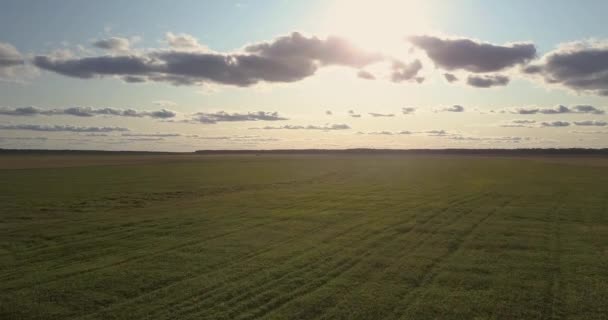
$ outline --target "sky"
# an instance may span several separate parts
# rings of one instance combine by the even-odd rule
[[[605,27],[606,1],[378,0],[351,0],[95,1],[62,0],[58,1],[0,0],[0,148],[189,151],[206,149],[399,148],[608,148],[608,31]]]

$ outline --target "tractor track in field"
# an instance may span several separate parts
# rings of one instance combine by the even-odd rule
[[[374,270],[374,273],[378,275],[377,277],[381,277],[390,271],[394,272],[400,268],[410,255],[409,254],[416,252],[432,239],[437,232],[443,228],[453,225],[461,219],[474,213],[476,209],[469,209],[471,210],[466,210],[454,215],[447,220],[437,226],[433,231],[425,232],[423,237],[416,238],[420,240],[410,247],[404,248],[408,250],[408,255],[404,255],[400,257],[391,265],[387,265],[381,270]],[[339,309],[339,304],[336,304],[324,313],[319,319],[330,319],[332,312]],[[357,289],[365,286],[366,282],[362,282],[357,285]]]
[[[196,275],[193,279],[192,277],[179,280],[150,292],[147,292],[139,296],[133,298],[128,301],[122,302],[118,305],[122,305],[134,300],[141,299],[162,290],[166,290],[179,284],[188,281],[211,274],[215,272],[220,272],[217,270],[213,270],[207,273]],[[355,225],[340,233],[330,235],[331,237],[321,242],[328,242],[335,238],[336,238],[349,232],[358,227],[364,226],[370,223],[368,220],[363,222]],[[222,288],[223,283],[211,287],[206,293],[209,294],[218,290]],[[240,275],[231,281],[237,281],[243,279],[247,277],[247,275]],[[228,265],[238,265],[244,261],[236,261]],[[263,249],[260,255],[273,249]],[[255,254],[250,257],[251,260],[260,254]],[[110,305],[105,308],[112,308],[117,305]],[[277,245],[277,247],[281,247],[284,243]],[[307,252],[303,252],[299,255],[305,254]],[[193,294],[192,297],[196,296],[198,294]],[[413,207],[412,210],[418,207]],[[188,303],[186,302],[182,301],[182,303]],[[380,216],[377,220],[381,219]],[[190,296],[185,299],[191,298]],[[153,311],[154,307],[153,309],[148,311]]]
[[[551,216],[550,229],[551,235],[549,264],[548,266],[550,274],[547,288],[544,299],[544,307],[542,311],[541,319],[545,320],[548,319],[558,320],[563,318],[563,314],[560,310],[561,300],[561,292],[563,287],[563,283],[561,275],[561,256],[562,246],[560,222],[561,213],[560,212],[565,206],[561,204],[548,211]],[[561,195],[557,198],[562,199],[566,195]]]
[[[318,285],[298,287],[293,291],[299,294],[291,294],[274,299],[260,306],[259,301],[250,302],[239,308],[243,312],[247,312],[246,310],[251,307],[257,307],[258,311],[246,316],[242,317],[242,313],[240,314],[235,313],[235,308],[230,305],[228,318],[233,319],[244,319],[261,317],[284,305],[300,296],[314,291],[335,278],[352,269],[366,259],[363,259],[376,253],[375,247],[380,244],[389,242],[410,233],[413,230],[411,229],[406,232],[399,232],[395,234],[390,234],[389,230],[393,230],[398,229],[400,225],[397,226],[392,226],[377,233],[384,236],[376,239],[372,239],[370,244],[365,247],[359,248],[359,251],[352,255],[357,257],[352,265],[347,269],[330,279],[323,277],[323,281],[315,282]],[[426,219],[424,224],[429,223],[436,217],[448,210],[440,210]],[[313,264],[311,273],[318,272],[318,265]],[[269,288],[273,289],[274,285],[270,285]],[[343,260],[350,260],[350,256]],[[404,221],[401,225],[409,223]],[[340,260],[338,266],[344,261]],[[414,243],[414,247],[420,243]],[[325,272],[332,273],[332,271],[326,271]]]
[[[514,200],[510,199],[505,201],[499,206],[491,210],[484,216],[468,228],[455,240],[446,253],[433,260],[423,271],[424,276],[422,278],[416,285],[414,289],[410,290],[402,300],[403,302],[390,314],[392,315],[384,319],[400,319],[414,305],[417,300],[421,299],[420,290],[430,283],[432,283],[438,274],[442,263],[451,257],[459,251],[470,236],[474,234],[476,230],[499,211],[499,209],[505,207]]]
[[[220,283],[210,288],[205,288],[197,293],[192,294],[187,297],[176,297],[180,301],[173,305],[158,307],[164,311],[172,310],[168,316],[170,318],[187,311],[196,309],[200,307],[200,303],[206,300],[208,301],[214,294],[219,295],[225,294],[220,290],[225,287],[225,283]],[[382,235],[387,230],[397,226],[388,226],[381,230],[378,230],[368,235],[368,237],[376,235]],[[303,268],[308,267],[314,270],[316,266],[310,263],[310,260],[304,260],[299,268]],[[245,279],[250,275],[244,273],[243,275],[239,275],[229,280],[232,283]],[[290,257],[289,261],[311,254],[309,251],[303,251],[298,256]],[[297,274],[300,269],[297,269],[290,272],[290,274]],[[331,253],[335,253],[340,250],[336,250]],[[185,279],[184,281],[193,280],[191,279]],[[187,310],[177,311],[184,308]],[[407,221],[402,224],[409,223],[409,221]],[[154,310],[150,310],[150,312],[155,312]],[[345,234],[350,231],[346,231]],[[416,208],[411,208],[412,210]]]
[[[139,255],[102,266],[89,268],[69,273],[38,283],[38,285],[42,285],[48,283],[91,272],[97,271],[142,259],[150,258],[150,255],[142,256]],[[328,177],[341,175],[335,173],[328,174],[298,182],[299,181],[277,182],[279,183],[254,185],[255,188],[250,185],[245,188],[234,191],[235,192],[245,191],[251,189],[260,190],[264,186],[269,188],[273,187],[300,184],[314,183]],[[182,245],[186,246],[199,244],[202,242],[209,241],[229,235],[241,232],[245,229],[248,229],[262,227],[274,223],[281,223],[291,218],[286,216],[286,218],[266,223],[262,223],[223,233],[203,239],[199,239],[187,242]],[[172,251],[180,248],[180,246],[174,246],[154,252],[152,256]],[[22,286],[8,287],[5,289],[17,290],[28,286],[26,284]],[[5,281],[10,279],[11,274],[2,274],[0,278]],[[134,235],[127,234],[124,236],[114,240],[128,239]],[[115,232],[117,234],[125,233],[124,230]],[[216,194],[223,194],[221,191]],[[28,263],[32,263],[32,261],[28,261]],[[16,277],[20,275],[12,275]]]

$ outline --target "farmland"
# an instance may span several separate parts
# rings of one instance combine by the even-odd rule
[[[320,155],[273,155],[105,156],[96,161],[94,156],[1,156],[0,164],[0,319],[607,319],[608,312],[608,158],[590,160],[461,156],[349,155]]]

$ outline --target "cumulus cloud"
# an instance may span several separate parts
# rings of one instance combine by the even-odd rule
[[[23,56],[15,47],[10,44],[0,42],[0,80],[11,81],[22,76],[30,74],[32,70],[28,69]]]
[[[394,114],[390,114],[374,113],[369,113],[370,116],[375,117],[393,117],[395,116]]]
[[[169,50],[150,50],[145,53],[108,56],[99,56],[75,58],[65,57],[61,58],[45,55],[36,56],[32,62],[40,68],[67,76],[87,79],[111,76],[117,76],[126,81],[153,81],[166,82],[176,85],[199,85],[207,82],[245,87],[262,82],[295,82],[311,76],[320,68],[326,66],[345,66],[359,69],[384,59],[381,54],[364,51],[341,37],[330,37],[322,39],[313,36],[307,37],[299,33],[294,33],[267,42],[253,44],[236,53],[223,53],[183,50],[174,47]]]
[[[425,78],[417,77],[418,72],[422,69],[422,63],[417,59],[410,63],[406,63],[396,60],[393,61],[392,66],[391,81],[398,83],[405,81],[414,80],[419,83],[423,82]]]
[[[199,43],[198,39],[191,35],[182,33],[183,34],[176,34],[169,32],[165,36],[166,40],[168,44],[171,48],[179,49],[192,50],[196,50],[207,49]]]
[[[415,113],[416,109],[417,108],[409,107],[403,107],[402,109],[402,113],[405,115],[407,115]]]
[[[49,109],[45,109],[29,106],[31,107],[4,108],[0,108],[0,115],[19,116],[34,116],[41,115],[48,116],[63,115],[83,117],[104,116],[140,117],[148,117],[160,119],[166,119],[175,117],[176,113],[170,110],[164,109],[152,111],[140,111],[133,109],[103,108],[81,107],[57,108]]]
[[[444,77],[448,83],[452,83],[458,81],[458,79],[454,74],[448,73],[444,73]]]
[[[560,45],[557,49],[548,53],[541,59],[539,63],[524,68],[525,73],[539,75],[546,83],[559,85],[580,92],[585,92],[604,96],[608,96],[608,41],[587,41]]]
[[[129,131],[129,129],[120,127],[88,127],[65,125],[45,125],[23,124],[19,124],[15,125],[0,125],[0,130],[16,130],[33,131],[56,132],[114,132],[116,131],[120,132]]]
[[[467,78],[467,84],[474,87],[483,88],[488,88],[496,86],[504,86],[508,84],[510,80],[509,77],[502,75],[482,75],[484,76],[469,75]]]
[[[256,112],[240,113],[230,113],[222,111],[212,113],[196,113],[193,118],[189,122],[210,124],[214,124],[220,122],[234,122],[257,121],[277,121],[288,120],[290,119],[281,116],[276,112],[268,112],[260,111]]]
[[[253,129],[276,130],[319,130],[324,131],[343,130],[347,130],[352,128],[345,124],[333,124],[331,125],[318,126],[316,125],[305,125],[307,126],[299,125],[287,125],[275,127],[273,126],[267,126],[260,128],[250,128]]]
[[[432,36],[422,35],[424,36],[414,36],[409,38],[410,42],[417,47],[422,49],[437,66],[446,70],[464,70],[476,73],[483,73],[500,71],[518,65],[525,64],[536,57],[536,47],[530,43],[516,43],[502,46],[488,43],[479,42],[469,39],[443,39]]]
[[[574,124],[578,126],[607,126],[608,124],[608,122],[604,121],[597,121],[591,120],[588,120],[584,121],[575,121]]]
[[[357,77],[362,79],[371,80],[375,80],[376,78],[373,74],[369,72],[364,70],[360,70],[357,74]]]
[[[459,105],[453,105],[453,106],[441,109],[436,111],[443,112],[464,112],[465,110],[465,108],[463,106]]]
[[[559,105],[552,108],[548,108],[528,107],[517,108],[510,110],[511,113],[520,114],[568,114],[572,113],[585,114],[589,114],[600,115],[605,113],[605,111],[596,107],[589,105],[577,105],[572,107],[568,107],[563,105]]]
[[[102,39],[94,42],[93,45],[98,48],[113,51],[128,51],[130,48],[130,40],[126,38],[118,37],[111,37],[106,39]]]
[[[543,122],[542,121],[541,126],[546,127],[565,127],[570,126],[570,123],[565,121],[553,121],[551,122]]]

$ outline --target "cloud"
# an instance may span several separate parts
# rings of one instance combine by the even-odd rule
[[[556,50],[550,52],[543,56],[539,63],[529,66],[524,69],[524,73],[539,75],[546,83],[558,85],[571,89],[578,92],[584,92],[604,96],[608,96],[608,41],[584,41],[580,42],[569,43],[560,45]]]
[[[452,83],[458,81],[458,79],[454,74],[448,73],[444,73],[444,77],[448,83]]]
[[[536,47],[530,43],[516,43],[503,46],[479,42],[469,39],[442,39],[437,37],[424,35],[422,36],[414,36],[409,38],[411,43],[425,51],[428,56],[437,66],[446,70],[464,70],[476,73],[481,73],[501,71],[519,64],[526,64],[532,59],[536,57]]]
[[[509,77],[502,75],[487,75],[481,76],[469,75],[467,78],[467,84],[474,87],[483,88],[489,88],[495,86],[504,86],[508,84],[510,80]]]
[[[130,40],[126,38],[118,37],[110,37],[110,38],[99,40],[94,42],[93,45],[98,48],[113,51],[128,51],[130,48]]]
[[[570,126],[570,123],[565,121],[554,121],[552,122],[543,122],[542,121],[541,126],[546,127],[565,127]]]
[[[25,62],[25,58],[23,56],[15,47],[10,44],[0,42],[0,80],[11,81],[21,76],[28,75],[33,70],[29,70]]]
[[[577,105],[572,107],[562,106],[564,105],[559,105],[552,108],[525,107],[521,108],[517,108],[509,111],[510,113],[521,114],[568,114],[572,113],[585,114],[591,114],[600,115],[605,113],[605,111],[590,105]]]
[[[396,132],[388,131],[379,131],[375,132],[370,132],[366,134],[373,135],[410,135],[414,133],[410,131],[400,131]]]
[[[362,79],[371,80],[375,80],[376,78],[373,74],[369,72],[364,70],[360,70],[357,74],[357,77]]]
[[[289,119],[281,116],[276,112],[266,112],[262,111],[245,113],[229,113],[222,111],[214,113],[195,113],[193,119],[187,122],[214,124],[218,122],[234,122],[257,121],[276,121],[289,120]]]
[[[162,107],[173,107],[177,106],[177,103],[173,101],[167,100],[158,100],[151,102],[155,105]]]
[[[574,124],[578,126],[607,126],[608,124],[608,122],[604,121],[597,121],[591,120],[588,120],[584,121],[575,121]]]
[[[127,137],[175,137],[180,137],[181,135],[182,134],[174,133],[124,133],[120,136]]]
[[[465,108],[463,106],[459,105],[454,105],[450,107],[449,107],[436,111],[437,112],[464,112],[465,110]]]
[[[510,122],[505,124],[499,125],[502,127],[513,127],[528,128],[532,128],[536,122],[535,120],[528,120],[525,119],[521,120],[513,120]]]
[[[130,131],[126,128],[116,127],[86,127],[66,125],[41,125],[21,124],[16,125],[0,125],[0,130],[18,130],[33,131],[56,132],[101,132]]]
[[[193,36],[188,34],[176,34],[169,32],[165,36],[166,41],[171,48],[189,50],[206,50],[207,48],[199,43],[197,39]]]
[[[347,130],[352,128],[345,124],[333,124],[331,125],[326,125],[322,126],[310,125],[305,126],[299,125],[286,125],[277,127],[269,126],[264,127],[260,128],[250,128],[253,129],[276,130],[320,130],[324,131],[343,130]]]
[[[273,41],[254,44],[245,47],[242,52],[226,53],[190,51],[173,48],[169,50],[151,50],[146,53],[110,56],[99,56],[75,58],[65,57],[61,58],[45,55],[36,56],[32,62],[40,68],[67,76],[88,79],[112,76],[117,76],[128,82],[154,81],[170,83],[176,85],[198,85],[211,82],[219,84],[246,87],[262,82],[279,83],[295,82],[314,75],[319,68],[327,66],[345,66],[359,69],[384,59],[382,55],[365,51],[357,47],[341,37],[329,37],[325,39],[314,37],[307,37],[299,33],[292,34],[274,39]]]
[[[490,137],[469,136],[461,135],[453,135],[445,137],[447,139],[459,141],[472,141],[490,143],[500,143],[504,142],[519,143],[523,141],[529,141],[533,139],[529,137],[508,136]]]
[[[362,117],[361,116],[361,114],[357,114],[353,111],[355,110],[349,110],[348,113],[351,117],[358,118]]]
[[[417,108],[409,107],[403,107],[402,109],[402,113],[405,115],[407,115],[415,113],[416,109]]]
[[[63,115],[83,117],[104,116],[140,117],[148,117],[160,119],[166,119],[175,117],[176,113],[170,110],[164,109],[153,111],[139,111],[132,109],[103,108],[81,107],[58,108],[50,109],[45,109],[29,106],[31,107],[4,108],[0,108],[0,115],[19,116],[34,116],[41,115],[48,116]]]
[[[445,136],[450,134],[447,131],[443,130],[431,130],[427,131],[421,132],[429,136]]]
[[[375,117],[393,117],[395,116],[394,114],[390,114],[374,113],[368,113],[370,116]]]
[[[408,64],[397,60],[393,60],[392,66],[391,81],[397,83],[410,80],[414,80],[419,83],[423,82],[424,78],[420,77],[416,77],[418,73],[422,68],[422,63],[417,59],[412,62]]]

